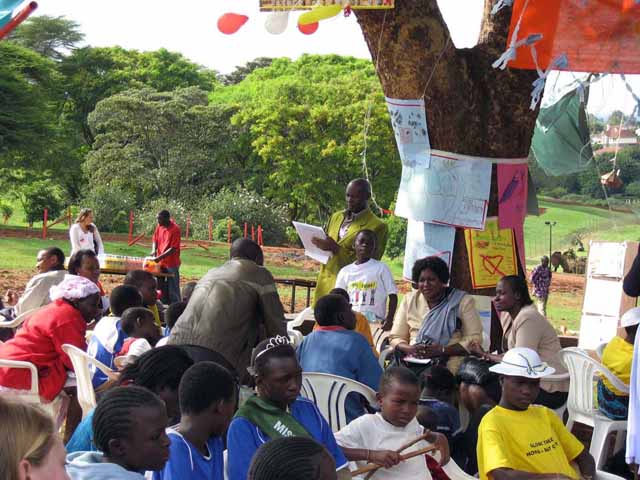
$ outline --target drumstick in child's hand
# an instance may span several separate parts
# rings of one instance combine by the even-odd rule
[[[400,462],[419,456],[424,455],[432,451],[436,450],[436,446],[431,446],[400,456]],[[350,473],[352,474],[352,478],[353,477],[377,470],[383,467],[382,465],[374,464],[368,464],[363,467]]]
[[[423,440],[427,440],[428,436],[430,436],[431,432],[432,431],[428,430],[420,436],[416,438],[408,443],[402,446],[396,450],[395,449],[396,453],[400,453],[419,442]],[[375,473],[375,471],[372,471],[366,476],[364,480],[369,480]]]

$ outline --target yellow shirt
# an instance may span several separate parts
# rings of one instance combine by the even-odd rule
[[[570,464],[584,449],[584,445],[568,431],[552,410],[541,406],[531,406],[525,411],[509,410],[497,405],[484,416],[479,426],[477,451],[480,480],[492,479],[491,472],[500,468],[507,468],[527,472],[543,474],[561,474],[576,479],[580,478]]]
[[[155,304],[146,307],[147,309],[151,311],[154,317],[154,321],[158,327],[162,326],[160,318],[158,306]]]
[[[630,382],[632,359],[633,359],[633,350],[634,346],[617,335],[608,343],[603,352],[601,363],[605,366],[617,377],[623,382],[628,385]],[[602,375],[602,380],[606,388],[616,395],[621,396],[627,396],[630,394],[615,389],[611,383]]]

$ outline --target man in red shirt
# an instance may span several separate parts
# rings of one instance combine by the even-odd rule
[[[159,278],[159,285],[163,293],[163,301],[168,304],[181,301],[179,275],[181,231],[179,226],[171,219],[170,212],[166,210],[161,210],[157,216],[157,226],[154,233],[151,257],[153,261],[158,262],[166,273],[172,273],[173,277]]]

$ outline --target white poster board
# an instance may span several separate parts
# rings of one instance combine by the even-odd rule
[[[580,328],[579,341],[578,346],[583,349],[594,350],[602,343],[607,343],[616,335],[617,331],[618,319],[615,317],[583,314],[581,319]]]
[[[312,240],[316,237],[322,239],[326,239],[327,235],[321,227],[293,221],[293,224],[305,249],[305,255],[323,264],[326,264],[332,255],[332,252],[325,251],[314,245]]]

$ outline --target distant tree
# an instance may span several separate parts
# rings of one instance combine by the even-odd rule
[[[614,110],[609,116],[606,123],[612,126],[619,126],[622,121],[623,127],[626,122],[628,118],[629,117],[622,112],[623,111],[618,110]]]
[[[70,116],[79,126],[86,144],[93,145],[94,138],[87,122],[87,117],[95,108],[99,101],[131,88],[149,87],[159,91],[170,91],[178,88],[195,86],[209,92],[216,82],[216,74],[186,59],[180,54],[161,49],[154,52],[141,52],[115,47],[101,48],[85,47],[76,50],[62,61],[60,69],[65,78],[65,86],[69,102]]]
[[[69,52],[76,48],[78,44],[84,40],[84,34],[80,32],[78,23],[60,16],[56,17],[45,15],[30,18],[15,29],[8,38],[25,47],[33,50],[50,59],[58,61],[62,60]]]
[[[264,68],[270,66],[273,61],[273,58],[263,57],[259,57],[241,66],[236,67],[234,71],[229,74],[221,76],[222,82],[226,85],[233,85],[239,83],[255,70],[259,68]]]

